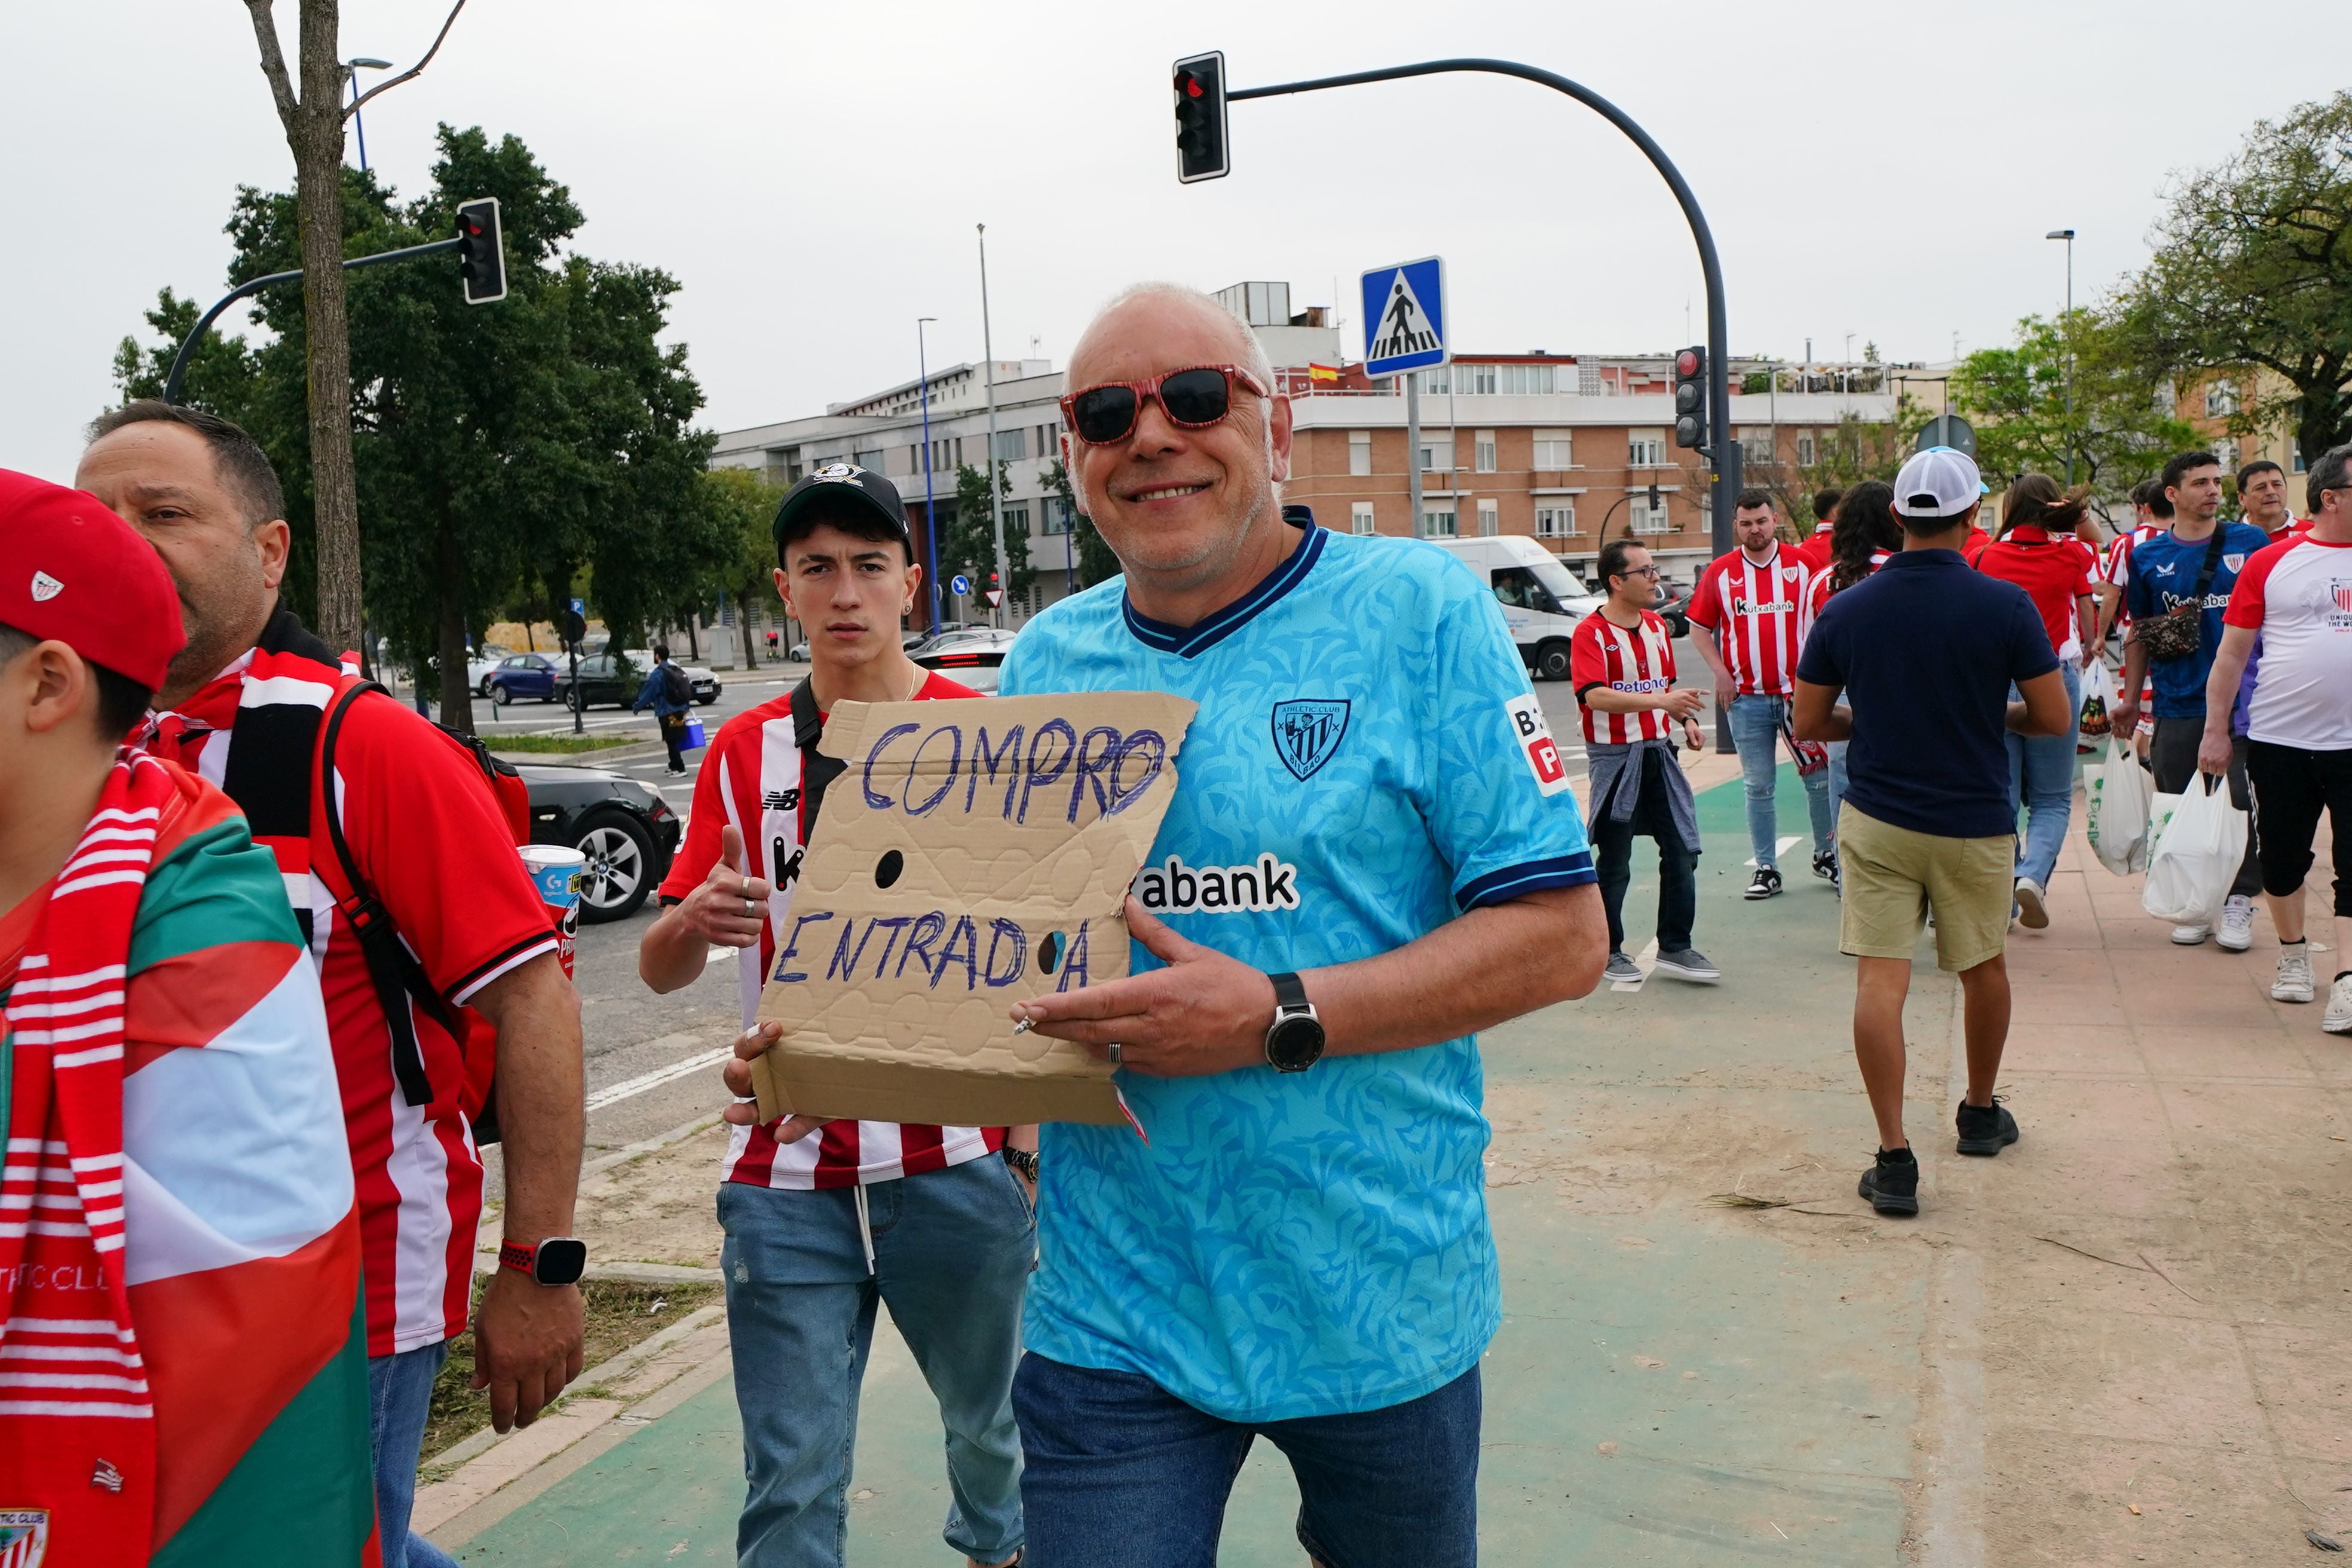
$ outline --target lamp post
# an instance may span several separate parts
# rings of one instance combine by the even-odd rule
[[[987,449],[983,466],[993,522],[994,558],[1000,600],[992,607],[991,623],[1001,627],[1009,613],[1004,600],[1010,590],[1001,489],[998,480],[996,409],[985,254],[985,225],[977,224],[980,279],[983,321],[983,345],[987,408]]]
[[[2047,232],[2045,239],[2064,241],[2066,274],[2065,314],[2062,319],[2062,342],[2066,347],[2065,387],[2066,466],[2066,482],[2071,489],[2074,470],[2074,434],[2073,428],[2073,382],[2074,360],[2071,346],[2072,282],[2072,247],[2077,232],[2071,227]]]
[[[919,363],[923,439],[923,465],[926,501],[927,565],[930,616],[927,630],[936,633],[941,622],[941,599],[938,568],[937,531],[931,440],[929,435],[928,413],[929,405],[927,359],[923,330],[925,324],[936,322],[937,318],[918,318]]]
[[[353,120],[362,172],[369,169],[364,141],[363,121],[358,111],[359,90],[356,73],[362,68],[384,69],[392,68],[394,62],[378,58],[362,57],[343,62],[343,74],[351,83],[353,105]]]

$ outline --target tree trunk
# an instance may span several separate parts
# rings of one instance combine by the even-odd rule
[[[737,622],[742,650],[741,667],[747,670],[759,668],[757,639],[751,616],[751,597],[748,592],[734,595],[737,613]]]
[[[441,591],[437,617],[436,656],[439,666],[439,696],[443,723],[464,733],[474,733],[470,690],[467,681],[465,619],[459,595],[461,575],[454,526],[445,511],[437,529],[436,564],[440,574]]]

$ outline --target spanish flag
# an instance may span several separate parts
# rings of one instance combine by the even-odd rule
[[[1337,383],[1341,377],[1341,368],[1310,363],[1308,368],[1311,383]]]

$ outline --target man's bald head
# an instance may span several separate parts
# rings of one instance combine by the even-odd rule
[[[1068,384],[1073,389],[1107,381],[1135,379],[1128,371],[1098,374],[1089,357],[1092,352],[1111,350],[1131,338],[1163,341],[1171,325],[1179,321],[1197,321],[1223,343],[1213,363],[1234,363],[1251,372],[1264,386],[1272,387],[1275,380],[1264,348],[1249,327],[1212,295],[1181,284],[1149,280],[1128,287],[1100,309],[1082,334],[1069,362]]]

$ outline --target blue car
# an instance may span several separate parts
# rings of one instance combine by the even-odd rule
[[[488,678],[488,694],[494,706],[499,707],[527,698],[548,702],[555,701],[558,668],[550,658],[533,653],[521,653],[504,658]]]

